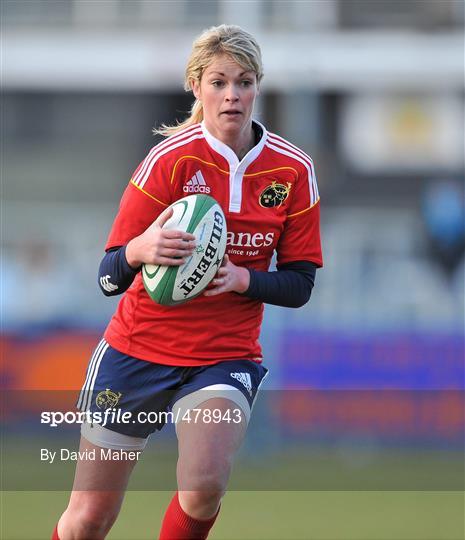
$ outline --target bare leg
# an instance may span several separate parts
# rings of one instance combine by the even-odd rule
[[[68,506],[58,522],[58,533],[60,540],[99,540],[104,539],[117,517],[120,510],[129,478],[137,460],[102,460],[100,454],[101,447],[96,446],[81,436],[80,452],[95,450],[96,460],[79,460],[77,464],[73,488]]]
[[[196,519],[203,520],[211,518],[217,512],[228,483],[234,457],[244,437],[247,425],[244,415],[240,414],[242,419],[240,423],[222,421],[218,423],[203,421],[200,413],[197,423],[184,421],[178,424],[177,429],[179,456],[177,467],[177,476],[180,506],[188,515]],[[226,398],[219,397],[209,399],[199,405],[198,409],[210,411],[218,409],[224,413],[228,410],[238,409],[237,404]]]

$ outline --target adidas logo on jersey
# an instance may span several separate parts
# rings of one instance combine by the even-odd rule
[[[183,187],[183,191],[186,193],[200,193],[209,194],[211,190],[209,186],[207,186],[206,182],[200,170],[198,170],[190,180],[186,182],[186,183]]]
[[[234,373],[230,373],[230,377],[234,378],[240,382],[247,390],[252,397],[252,387],[251,378],[249,373],[244,373],[236,372]]]

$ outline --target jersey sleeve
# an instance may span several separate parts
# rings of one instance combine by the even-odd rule
[[[323,267],[323,261],[320,234],[320,202],[316,179],[312,166],[301,173],[294,186],[294,191],[285,224],[277,246],[277,266],[296,261],[308,261],[313,263],[318,267]]]
[[[124,192],[120,202],[119,209],[114,221],[105,246],[105,250],[128,243],[133,238],[143,233],[155,220],[164,209],[171,204],[171,190],[168,169],[160,162],[150,163],[151,152],[146,159],[139,165]]]

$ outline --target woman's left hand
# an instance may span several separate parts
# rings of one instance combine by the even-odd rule
[[[215,277],[210,284],[210,286],[204,293],[205,296],[213,296],[227,292],[231,292],[244,293],[249,288],[250,280],[250,276],[249,271],[245,268],[234,265],[230,260],[228,255],[225,255],[222,264]]]

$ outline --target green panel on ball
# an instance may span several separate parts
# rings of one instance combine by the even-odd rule
[[[196,228],[205,215],[211,207],[218,203],[216,200],[208,195],[200,194],[202,195],[197,195],[197,198],[191,220],[187,228],[187,232],[192,233]]]
[[[173,267],[168,268],[154,291],[150,291],[146,286],[145,288],[149,295],[153,300],[159,304],[164,305],[169,305],[173,302],[171,302],[172,293],[177,273],[179,267]]]

